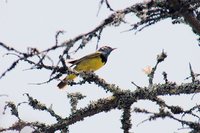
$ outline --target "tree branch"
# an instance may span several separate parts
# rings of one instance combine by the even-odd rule
[[[191,6],[190,7],[190,3],[189,1],[181,0],[169,0],[169,3],[171,3],[173,9],[179,13],[190,26],[196,33],[198,33],[199,36],[200,34],[200,20],[198,20],[198,19],[195,15],[193,10],[190,10]],[[196,0],[196,3],[195,1],[195,0],[193,2],[195,5],[195,2],[197,5],[199,1]]]
[[[100,99],[97,101],[92,103],[86,107],[78,110],[74,113],[68,117],[55,124],[49,126],[48,130],[46,131],[54,131],[58,130],[82,120],[87,117],[102,112],[106,112],[111,110],[112,109],[123,107],[126,105],[130,106],[131,105],[135,102],[139,100],[152,99],[156,96],[171,95],[189,94],[198,93],[200,92],[200,86],[199,82],[195,82],[197,83],[187,83],[179,85],[179,86],[174,83],[164,84],[154,84],[153,89],[142,88],[137,90],[133,92],[131,92],[128,90],[124,91],[120,94],[109,97],[104,99]]]
[[[123,112],[121,121],[122,125],[122,130],[123,128],[124,133],[130,133],[130,131],[128,130],[130,130],[132,126],[131,121],[131,106],[130,105],[128,106],[123,108]]]

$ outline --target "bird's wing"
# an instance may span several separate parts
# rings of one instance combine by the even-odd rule
[[[102,54],[100,52],[97,52],[90,54],[83,57],[79,59],[70,61],[67,63],[73,64],[71,66],[77,65],[78,64],[82,61],[88,59],[94,58],[99,56]]]

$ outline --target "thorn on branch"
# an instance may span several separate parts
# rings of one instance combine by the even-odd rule
[[[189,62],[190,74],[191,77],[192,79],[193,84],[195,81],[195,75],[192,69],[192,67],[190,63]]]
[[[135,86],[136,86],[136,88],[140,89],[141,87],[136,84],[132,81],[131,83]]]
[[[195,82],[197,77],[200,76],[200,74],[194,73],[194,72],[190,63],[189,62],[190,75],[190,76],[185,78],[185,80],[190,79],[188,78],[192,78],[192,83],[194,83]]]

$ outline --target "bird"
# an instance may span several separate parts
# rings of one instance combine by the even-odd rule
[[[99,69],[106,64],[108,57],[112,51],[116,49],[117,48],[112,48],[109,46],[102,46],[95,52],[91,54],[85,56],[79,59],[74,60],[67,62],[73,65],[69,66],[74,68],[72,69],[75,70],[76,72],[80,72],[87,71],[85,72],[93,71],[93,72]],[[62,80],[58,83],[57,87],[60,89],[62,89],[66,87],[68,83],[68,81],[73,81],[77,76],[74,74],[69,74]]]

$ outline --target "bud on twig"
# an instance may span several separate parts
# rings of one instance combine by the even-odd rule
[[[164,60],[167,56],[166,51],[165,53],[163,49],[162,52],[162,53],[158,55],[157,56],[157,62],[159,63],[163,61],[164,61]]]

